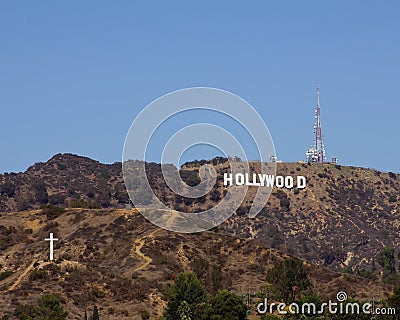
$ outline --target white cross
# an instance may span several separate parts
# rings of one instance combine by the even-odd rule
[[[54,260],[54,252],[53,245],[54,241],[58,241],[58,239],[57,238],[53,238],[53,233],[50,233],[50,237],[45,239],[45,241],[50,241],[50,259],[51,261]]]

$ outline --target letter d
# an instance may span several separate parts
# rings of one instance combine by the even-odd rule
[[[306,187],[306,178],[303,176],[297,176],[297,187],[298,189],[302,189]]]
[[[257,312],[260,314],[265,314],[267,311],[268,307],[267,298],[266,299],[265,297],[264,302],[260,302],[257,306]],[[263,305],[264,307],[264,308],[262,311],[261,308]]]

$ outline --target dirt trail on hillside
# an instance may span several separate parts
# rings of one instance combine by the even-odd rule
[[[153,238],[155,234],[156,233],[160,231],[162,229],[156,229],[151,232],[139,238],[134,241],[135,245],[135,252],[143,261],[144,262],[132,271],[136,272],[139,271],[145,268],[153,261],[151,257],[145,255],[141,250],[145,244],[146,243],[145,239],[148,238]]]
[[[171,226],[175,219],[179,217],[179,213],[177,211],[173,210],[169,211],[170,215],[171,214],[169,218],[168,218],[166,222],[166,226],[167,228],[171,227]]]
[[[166,302],[162,300],[162,298],[160,294],[156,292],[152,292],[149,296],[149,298],[150,304],[156,308],[155,313],[156,311],[156,318],[158,319],[162,317],[163,316],[163,312],[167,305],[167,303]]]
[[[152,239],[156,233],[162,230],[163,229],[157,228],[151,232],[142,236],[134,241],[135,247],[135,254],[139,256],[143,261],[140,265],[133,270],[135,272],[143,270],[145,268],[153,262],[151,261],[153,261],[151,257],[145,255],[141,250],[149,239]],[[175,210],[170,210],[169,213],[170,213],[170,217],[166,220],[166,225],[168,228],[179,215],[178,212],[174,211]],[[131,253],[132,255],[132,251],[131,249]]]
[[[28,273],[34,269],[34,265],[36,261],[34,260],[24,271],[16,280],[9,288],[7,291],[10,291],[15,289],[22,281],[27,275]]]
[[[15,281],[7,290],[7,291],[11,291],[15,289],[32,270],[35,269],[35,263],[37,263],[37,269],[42,268],[52,263],[55,263],[52,261],[38,261],[38,257],[35,257],[33,261],[19,276]],[[70,265],[71,266],[77,266],[81,265],[77,262],[73,261],[66,261],[66,260],[59,263],[60,266]]]

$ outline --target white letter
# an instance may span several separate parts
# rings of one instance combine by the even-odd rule
[[[240,186],[244,184],[244,175],[241,173],[237,173],[235,176],[236,181],[236,185]]]
[[[316,308],[316,307],[315,303],[303,303],[302,306],[302,313],[305,314],[305,313],[311,314],[315,314],[317,313]],[[307,308],[307,312],[306,313],[306,308]]]
[[[326,305],[327,307],[327,302],[326,304],[325,302],[321,304],[321,305],[320,311],[317,312],[320,314],[324,313],[324,309]]]
[[[275,181],[275,183],[276,187],[281,188],[284,186],[284,180],[283,176],[276,176]]]
[[[336,314],[337,310],[337,303],[335,303],[330,300],[329,301],[329,312],[332,314]],[[336,308],[332,309],[333,305],[334,307]]]
[[[354,314],[356,310],[357,315],[358,314],[360,313],[359,306],[359,304],[357,303],[350,303],[350,302],[345,305],[346,310],[346,314],[347,314]],[[351,309],[351,313],[349,311],[350,307]]]
[[[261,183],[257,182],[257,176],[254,172],[253,174],[253,181],[252,185],[255,186],[260,186],[260,184]]]
[[[274,312],[273,308],[275,305],[274,301],[272,304],[271,302],[269,313],[273,314],[272,313]]]
[[[292,314],[298,314],[299,312],[299,306],[295,303],[291,303],[289,306],[289,312]],[[295,307],[294,311],[293,308],[293,307]]]
[[[297,176],[297,187],[298,189],[302,189],[306,187],[306,178],[303,176]]]
[[[232,185],[232,173],[229,174],[229,178],[228,179],[228,174],[226,173],[224,173],[224,186],[227,186],[228,185],[228,181],[230,186]]]
[[[262,186],[266,185],[267,187],[273,188],[274,182],[274,177],[273,175],[259,174],[258,175],[260,181],[260,185]],[[266,184],[265,183],[266,181]]]
[[[288,314],[286,313],[288,312],[283,309],[287,306],[286,305],[285,303],[279,303],[277,307],[277,310],[279,314]]]
[[[365,303],[364,305],[363,303],[362,311],[363,309],[363,313],[368,314],[372,313],[371,312],[370,310],[372,306],[373,305],[369,303]]]
[[[265,314],[267,311],[267,298],[265,298],[264,301],[264,303],[262,302],[259,303],[257,307],[257,309],[258,313],[263,314]],[[264,305],[264,309],[262,310],[260,309],[262,305],[263,307]]]
[[[252,184],[249,180],[249,174],[247,173],[245,173],[245,185],[248,186],[252,186]]]
[[[289,189],[293,188],[293,178],[290,176],[286,176],[285,179],[285,186],[288,190]]]

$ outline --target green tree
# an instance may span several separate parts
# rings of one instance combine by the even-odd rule
[[[300,312],[302,314],[296,315],[295,314],[295,318],[300,319],[320,319],[320,315],[316,315],[317,313],[321,308],[322,302],[320,298],[317,294],[313,294],[305,296],[298,300],[296,300],[296,304],[299,306]],[[312,306],[316,306],[314,310]]]
[[[53,220],[57,218],[67,211],[65,209],[54,205],[48,204],[46,205],[42,205],[41,207],[42,211],[41,213],[46,215],[49,220]]]
[[[179,319],[182,320],[191,320],[191,312],[189,304],[185,301],[182,301],[178,309]]]
[[[46,294],[41,297],[40,302],[38,306],[24,305],[17,307],[15,314],[18,319],[27,320],[35,319],[40,320],[65,320],[68,314],[68,313],[63,307],[58,297],[52,294]]]
[[[384,270],[385,271],[391,274],[395,274],[395,258],[394,249],[389,247],[385,247],[377,256],[377,262],[381,265]]]
[[[52,294],[44,294],[41,299],[41,303],[39,306],[39,310],[38,314],[41,315],[37,318],[39,319],[46,319],[59,320],[66,319],[68,312],[66,312],[60,302],[59,298],[56,296]]]
[[[281,300],[285,302],[293,302],[298,294],[302,291],[308,289],[311,285],[304,267],[302,261],[292,258],[288,258],[281,262],[277,263],[272,269],[268,270],[267,275],[267,281],[272,284],[273,288],[276,293],[276,298]]]
[[[166,290],[166,295],[168,302],[164,315],[167,320],[174,320],[179,319],[179,308],[184,300],[189,307],[192,315],[192,320],[201,319],[201,309],[206,300],[205,292],[200,282],[194,273],[180,273],[175,279],[173,285],[167,285]]]
[[[0,185],[0,195],[6,194],[10,198],[15,196],[16,187],[14,186],[16,185],[11,182],[7,181],[5,183],[1,184]]]
[[[218,265],[212,265],[209,274],[211,285],[210,283],[211,294],[215,294],[219,291],[217,290],[223,289],[223,275],[221,267]]]
[[[389,307],[394,308],[396,309],[396,313],[398,313],[400,310],[400,285],[398,285],[394,287],[393,294],[388,298],[387,303]]]
[[[215,297],[211,299],[211,302],[209,306],[206,310],[204,317],[205,320],[245,320],[247,317],[247,307],[244,302],[243,298],[233,293],[226,290],[224,290],[217,293]]]
[[[99,308],[95,305],[93,309],[93,311],[92,320],[98,320],[100,319],[98,309]]]
[[[38,180],[39,181],[35,181],[32,186],[36,194],[36,201],[37,201],[42,204],[46,204],[48,201],[48,197],[47,188],[46,184],[42,181]]]

